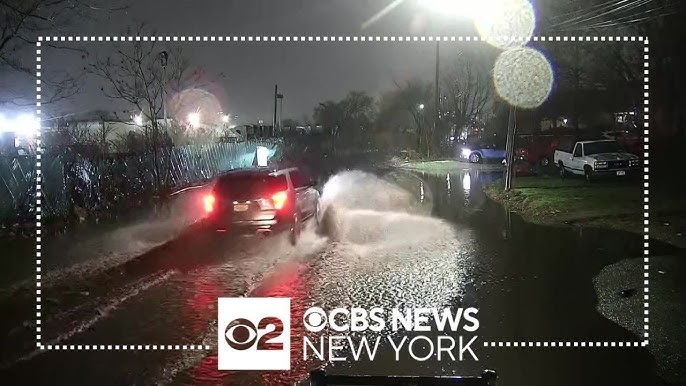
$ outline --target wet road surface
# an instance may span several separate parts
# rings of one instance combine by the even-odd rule
[[[31,293],[3,300],[3,331],[10,331],[3,345],[0,370],[10,384],[59,383],[82,384],[224,384],[228,385],[293,384],[319,363],[295,360],[289,372],[221,372],[216,370],[216,298],[235,296],[282,296],[292,298],[294,358],[299,358],[303,327],[297,321],[307,307],[396,307],[400,305],[426,307],[478,307],[481,326],[474,350],[480,361],[394,360],[394,351],[383,344],[375,361],[328,364],[327,371],[334,373],[429,375],[476,375],[486,368],[498,370],[500,385],[663,384],[656,373],[654,361],[645,348],[545,348],[484,347],[484,342],[604,341],[633,342],[640,338],[599,314],[593,279],[604,267],[627,258],[641,256],[641,238],[621,232],[529,225],[490,202],[479,189],[482,183],[497,176],[472,171],[436,177],[384,171],[376,175],[356,171],[337,175],[324,187],[324,207],[332,209],[336,220],[332,238],[318,236],[310,227],[297,247],[290,247],[282,236],[259,241],[218,239],[192,227],[173,240],[137,258],[95,273],[65,275],[43,290],[43,344],[58,346],[112,345],[111,351],[35,351]],[[164,349],[116,350],[116,345],[142,345],[164,345]],[[59,252],[46,249],[44,259],[58,258]],[[668,251],[667,247],[653,244],[653,253]],[[175,345],[198,345],[200,349],[177,349]]]

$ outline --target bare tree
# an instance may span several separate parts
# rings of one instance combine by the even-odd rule
[[[569,124],[577,133],[583,126],[593,122],[597,114],[608,115],[615,112],[636,110],[640,104],[641,88],[642,51],[638,42],[617,42],[615,43],[578,43],[565,46],[541,43],[545,48],[556,71],[556,82],[548,101],[543,104],[541,111],[550,118],[563,116],[569,118]]]
[[[163,107],[163,98],[165,93],[180,92],[188,69],[188,62],[179,48],[167,47],[155,41],[138,41],[118,44],[111,55],[104,57],[96,57],[92,64],[87,67],[88,71],[104,80],[106,86],[102,87],[103,94],[109,98],[127,102],[140,112],[145,121],[150,123],[145,126],[148,139],[148,149],[152,150],[156,185],[160,187],[159,149],[161,136],[160,135],[159,120]],[[161,52],[168,52],[168,61],[165,68],[161,59]]]
[[[0,71],[12,74],[12,79],[16,79],[15,74],[24,77],[31,78],[35,77],[34,54],[29,50],[35,46],[38,36],[50,34],[57,32],[63,34],[76,21],[87,19],[98,13],[105,13],[125,9],[120,6],[111,6],[112,1],[98,0],[92,0],[87,2],[78,0],[0,0]],[[49,103],[72,96],[79,90],[79,77],[68,74],[64,74],[59,77],[42,76],[43,94],[42,104]],[[19,104],[28,103],[25,95],[20,95],[12,89],[10,96],[6,94],[13,88],[4,83],[0,88],[5,91],[0,103],[10,103]],[[43,47],[77,51],[81,50],[54,42],[42,42]]]
[[[111,146],[111,140],[107,138],[114,131],[115,127],[114,125],[107,121],[106,117],[102,116],[100,118],[100,124],[95,133],[96,140],[103,154],[107,153]]]
[[[491,77],[492,59],[478,50],[460,51],[458,59],[446,73],[443,78],[443,95],[446,101],[446,105],[442,110],[443,132],[435,134],[447,135],[446,129],[455,128],[456,132],[461,132],[466,125],[483,121],[483,112],[488,103],[493,99],[493,83]]]
[[[352,91],[342,100],[338,102],[328,101],[320,104],[315,108],[313,116],[315,123],[323,126],[330,138],[332,150],[336,151],[339,140],[343,137],[349,141],[358,136],[365,126],[369,127],[373,119],[372,117],[374,110],[374,99],[364,92],[356,91]]]
[[[422,154],[429,155],[431,152],[430,138],[432,137],[432,128],[430,122],[431,117],[429,112],[433,110],[433,86],[429,83],[417,79],[401,83],[395,82],[397,89],[384,97],[388,100],[382,103],[389,109],[393,111],[409,113],[411,117],[416,135],[416,150]]]

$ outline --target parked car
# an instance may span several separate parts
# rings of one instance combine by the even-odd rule
[[[556,138],[550,135],[538,136],[526,135],[528,136],[521,136],[517,138],[517,145],[515,149],[515,156],[521,158],[532,165],[539,165],[543,167],[546,167],[550,165],[558,142]]]
[[[501,162],[505,157],[506,154],[505,149],[500,147],[494,143],[488,143],[482,142],[475,145],[461,144],[458,148],[458,158],[462,160],[466,160],[472,163],[481,163],[489,160]]]
[[[617,141],[626,151],[635,155],[640,156],[642,153],[642,140],[640,135],[633,131],[627,130],[619,130],[617,131],[606,131],[602,133],[603,138]]]
[[[640,170],[641,162],[638,157],[623,150],[619,143],[613,140],[595,140],[593,141],[584,141],[576,142],[572,149],[564,146],[556,150],[554,154],[554,160],[559,169],[560,176],[564,178],[570,175],[582,175],[589,181],[605,176],[626,176],[635,174]]]
[[[204,206],[207,213],[206,222],[210,230],[217,232],[228,232],[232,234],[251,235],[268,235],[281,232],[288,232],[291,244],[297,244],[304,221],[312,218],[319,223],[319,193],[314,179],[307,179],[298,168],[291,168],[276,170],[265,168],[252,168],[228,172],[216,178],[211,194],[204,197]]]

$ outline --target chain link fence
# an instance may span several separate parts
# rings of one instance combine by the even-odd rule
[[[254,165],[257,146],[263,146],[278,154],[282,143],[274,139],[233,143],[218,143],[161,149],[156,158],[151,154],[106,154],[95,156],[85,156],[81,154],[46,154],[41,157],[42,194],[41,205],[42,216],[47,219],[72,216],[76,210],[93,213],[110,214],[124,208],[138,206],[155,196],[163,195],[188,186],[201,183],[225,171]],[[35,155],[0,157],[0,220],[6,224],[35,218],[36,195],[36,162]]]

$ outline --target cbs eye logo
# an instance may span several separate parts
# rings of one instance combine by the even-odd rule
[[[278,338],[283,332],[283,322],[278,317],[265,317],[259,320],[257,327],[251,320],[244,318],[239,318],[232,321],[227,325],[224,335],[229,346],[235,350],[246,350],[251,348],[256,345],[255,349],[260,350],[283,350],[283,342],[275,342],[274,339]]]
[[[290,370],[290,298],[218,298],[218,318],[217,333],[218,355],[218,370]]]
[[[324,310],[318,307],[311,307],[304,313],[303,317],[303,321],[306,328],[308,330],[311,332],[320,332],[326,327],[328,318]]]

